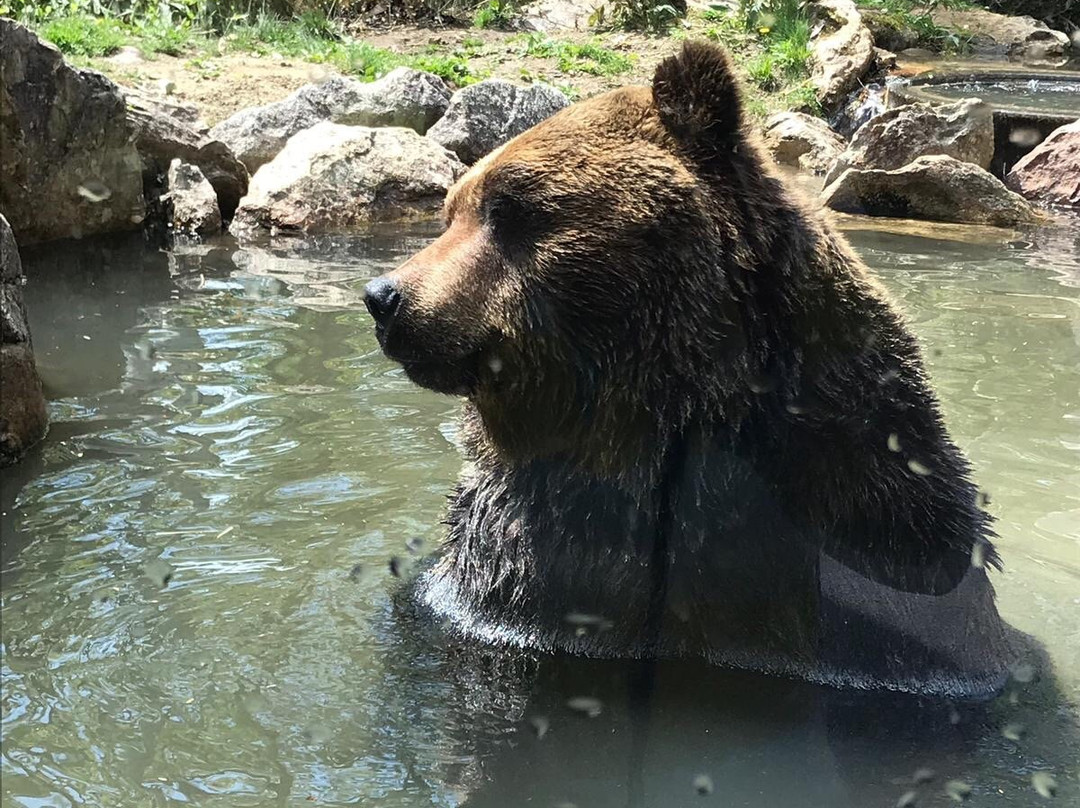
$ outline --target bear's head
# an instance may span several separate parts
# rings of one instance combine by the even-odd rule
[[[491,444],[502,457],[523,459],[569,453],[595,466],[618,465],[617,456],[648,450],[656,422],[672,423],[671,406],[686,408],[696,397],[722,398],[751,371],[746,349],[753,339],[738,302],[751,272],[769,256],[771,228],[784,228],[785,194],[744,132],[738,88],[724,51],[704,43],[690,43],[658,67],[651,87],[626,87],[571,106],[501,147],[476,164],[449,192],[445,205],[446,230],[438,239],[397,269],[367,285],[366,299],[381,347],[416,383],[437,391],[466,396],[475,407]],[[773,200],[774,216],[758,200]]]

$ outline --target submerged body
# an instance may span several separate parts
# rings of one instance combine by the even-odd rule
[[[469,461],[449,510],[449,537],[439,562],[419,580],[418,596],[469,635],[538,648],[609,657],[702,656],[716,663],[846,685],[959,695],[984,695],[999,687],[1022,646],[997,615],[985,569],[997,562],[966,462],[946,432],[916,344],[879,286],[819,213],[811,211],[774,176],[743,128],[736,86],[722,51],[692,43],[659,67],[652,88],[625,88],[567,109],[485,158],[452,190],[447,202],[448,230],[435,243],[366,291],[382,346],[419,385],[466,396],[465,441]]]

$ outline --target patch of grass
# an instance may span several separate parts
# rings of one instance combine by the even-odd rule
[[[477,8],[473,17],[473,23],[475,27],[483,29],[508,29],[516,18],[516,0],[485,0]]]
[[[747,76],[754,85],[767,92],[772,92],[779,89],[781,82],[775,58],[768,51],[758,54],[746,63]]]
[[[65,54],[87,57],[96,57],[107,56],[115,52],[130,40],[130,36],[123,25],[117,20],[81,14],[55,18],[45,23],[40,29],[40,36],[51,42]]]
[[[935,8],[963,9],[974,7],[965,0],[929,0],[925,2],[910,0],[856,0],[856,6],[875,12],[878,25],[914,33],[919,46],[945,53],[965,53],[971,50],[972,36],[963,31],[953,31],[937,24],[932,15]]]
[[[589,20],[590,27],[599,28],[612,27],[658,34],[665,33],[678,20],[683,16],[683,11],[670,0],[611,0],[606,4],[599,6]]]
[[[168,25],[156,20],[152,22],[134,26],[132,30],[138,41],[138,46],[145,56],[151,56],[155,54],[163,54],[176,57],[180,56],[193,50],[193,39],[197,36],[188,23]]]
[[[574,43],[549,38],[541,34],[534,33],[526,35],[520,40],[523,46],[521,50],[522,55],[544,58],[556,58],[560,72],[572,74],[586,74],[600,76],[608,76],[617,75],[629,71],[633,65],[632,58],[604,47],[595,40],[582,43]]]

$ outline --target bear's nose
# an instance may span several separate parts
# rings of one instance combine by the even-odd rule
[[[392,317],[400,304],[401,297],[394,282],[384,277],[380,277],[371,281],[365,286],[364,295],[364,301],[368,310],[378,325],[386,325]]]

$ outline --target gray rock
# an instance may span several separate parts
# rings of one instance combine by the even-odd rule
[[[149,198],[166,191],[165,176],[173,160],[177,159],[198,167],[216,192],[219,210],[224,217],[231,217],[240,200],[247,191],[249,177],[247,169],[224,143],[202,133],[182,116],[159,101],[137,94],[128,97],[127,117],[135,138],[141,162],[143,182]],[[148,199],[153,210],[157,208],[156,199]]]
[[[946,155],[988,169],[994,150],[994,134],[992,108],[978,99],[966,99],[955,103],[943,105],[912,104],[884,111],[857,130],[848,148],[828,171],[825,184],[833,183],[848,168],[889,170],[899,168],[922,156],[935,154]]]
[[[569,105],[569,99],[560,91],[548,85],[538,83],[524,86],[498,79],[490,79],[461,89],[455,93],[445,114],[428,132],[429,137],[452,151],[468,165],[475,162],[504,143]]]
[[[1006,188],[1000,180],[976,165],[943,155],[922,156],[902,168],[891,170],[867,170],[849,169],[821,192],[826,205],[840,211],[867,215],[1001,226],[1013,226],[1037,221],[1037,215],[1024,199]]]
[[[178,159],[174,159],[169,167],[168,176],[169,196],[172,208],[171,220],[174,232],[198,235],[210,235],[220,232],[222,228],[222,219],[215,190],[197,166],[185,163]]]
[[[311,233],[347,232],[373,221],[387,221],[433,214],[441,208],[446,192],[466,169],[454,155],[431,140],[403,127],[369,128],[323,122],[293,136],[274,159],[260,168],[252,179],[248,194],[241,202],[230,229],[241,237],[263,231],[297,231]]]
[[[47,413],[41,383],[36,370],[22,292],[24,279],[19,253],[13,232],[7,220],[0,214],[0,391],[0,466],[7,466],[19,460],[27,449],[43,437],[47,429]]]
[[[976,52],[987,55],[1002,56],[1034,64],[1046,64],[1059,65],[1067,61],[1071,48],[1070,38],[1065,33],[1051,29],[1043,23],[1027,16],[1013,16],[996,13],[982,9],[954,9],[936,8],[933,13],[934,23],[951,30],[962,30],[973,37],[973,47]]]
[[[101,74],[68,66],[59,51],[19,24],[0,17],[0,140],[4,153],[0,165],[0,208],[22,246],[55,239],[137,229],[144,216],[140,163],[124,113],[125,103],[119,88]]]
[[[825,121],[803,113],[791,112],[780,112],[765,121],[764,142],[777,163],[794,166],[815,173],[822,173],[833,164],[846,147],[846,141],[831,129]]]
[[[1047,205],[1080,209],[1080,119],[1057,129],[1013,166],[1006,176],[1005,184],[1025,197]]]
[[[852,0],[818,0],[811,5],[820,29],[810,42],[812,54],[811,81],[819,101],[826,110],[834,110],[866,73],[874,59],[874,38],[864,23]]]
[[[366,83],[335,75],[319,83],[306,85],[281,101],[240,111],[213,128],[210,134],[228,145],[251,172],[273,159],[292,135],[323,121],[368,127],[389,126],[407,127],[423,135],[443,115],[450,101],[450,92],[441,78],[429,73],[403,67],[394,70],[376,82]]]
[[[200,136],[206,136],[209,132],[209,128],[203,119],[197,106],[191,103],[180,101],[165,97],[151,95],[141,90],[125,86],[121,88],[129,107],[136,107],[143,110],[170,117],[193,130]]]
[[[590,27],[589,22],[599,7],[605,4],[600,0],[535,0],[526,4],[521,9],[521,25],[524,29],[544,33],[562,33],[575,30],[587,31]]]

